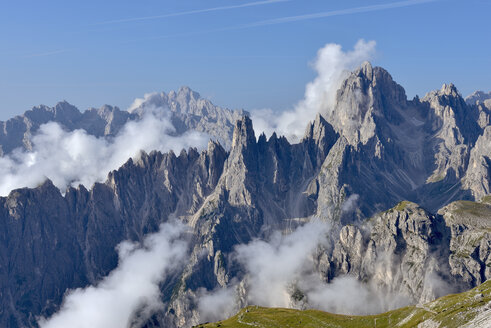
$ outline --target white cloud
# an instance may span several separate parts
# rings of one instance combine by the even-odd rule
[[[141,150],[148,152],[154,150],[165,151],[174,150],[175,152],[192,147],[204,148],[209,138],[202,133],[191,131],[179,136],[172,135],[175,130],[169,119],[165,110],[161,109],[147,110],[141,120],[128,122],[116,137],[111,139],[105,138],[97,138],[88,134],[83,130],[77,130],[70,132],[64,131],[58,123],[52,122],[42,125],[36,135],[32,137],[33,150],[29,152],[18,149],[8,156],[0,157],[0,196],[6,196],[12,189],[24,187],[36,187],[48,178],[63,192],[69,185],[76,186],[82,184],[89,188],[96,182],[104,181],[110,171],[118,168],[131,157],[139,156]]]
[[[198,309],[200,322],[213,322],[232,316],[239,310],[236,297],[236,288],[230,287],[219,288],[212,291],[200,290],[198,294]]]
[[[240,286],[235,278],[227,287],[220,287],[212,291],[200,290],[197,294],[198,313],[200,322],[222,320],[234,314],[243,303],[274,307],[290,307],[290,290],[291,282],[297,277],[301,277],[305,268],[311,269],[312,258],[310,257],[329,230],[327,223],[318,221],[313,221],[299,228],[290,234],[285,236],[278,232],[273,233],[269,241],[257,239],[248,244],[237,245],[232,256],[233,260],[241,264],[247,277],[247,284]],[[245,288],[245,299],[240,300],[239,291]]]
[[[363,283],[351,276],[341,276],[336,278],[328,284],[320,281],[314,277],[302,280],[300,286],[305,292],[309,306],[314,308],[332,313],[354,315],[360,315],[377,314],[388,310],[407,305],[407,298],[401,295],[400,296],[382,292],[370,283]]]
[[[254,240],[250,243],[236,246],[233,258],[244,268],[245,280],[240,286],[234,281],[226,288],[221,288],[215,291],[204,293],[199,300],[201,321],[215,321],[224,319],[239,309],[238,294],[241,289],[245,303],[269,307],[287,307],[314,308],[334,313],[343,314],[362,315],[379,313],[408,304],[408,299],[402,295],[397,295],[381,289],[374,281],[361,282],[352,276],[340,276],[331,281],[326,282],[316,266],[315,258],[319,255],[321,249],[329,248],[330,226],[325,222],[313,220],[288,235],[284,235],[279,232],[274,233],[269,240]],[[211,306],[205,306],[209,301]]]
[[[303,136],[308,122],[314,120],[317,113],[325,114],[333,110],[336,93],[342,82],[348,75],[351,71],[373,57],[376,43],[372,41],[359,40],[352,51],[347,52],[343,52],[341,46],[337,44],[328,44],[318,51],[317,58],[313,65],[317,73],[317,77],[307,85],[304,98],[301,102],[297,104],[293,110],[289,110],[278,113],[274,113],[270,110],[255,110],[251,111],[251,115],[257,135],[264,131],[269,137],[275,130],[277,134],[286,136],[292,142],[296,142]]]
[[[256,240],[246,245],[240,245],[236,247],[236,260],[242,264],[248,275],[248,299],[251,304],[276,307],[288,307],[290,303],[290,285],[313,269],[313,260],[312,256],[319,243],[325,240],[325,236],[329,230],[327,222],[313,221],[299,228],[290,234],[285,236],[278,232],[274,233],[269,241]]]
[[[159,284],[164,278],[166,274],[182,266],[188,249],[188,244],[184,240],[185,226],[179,223],[169,223],[161,225],[159,232],[147,236],[142,244],[123,242],[118,246],[119,256],[119,265],[108,276],[95,286],[91,286],[70,291],[66,294],[60,310],[48,319],[42,317],[38,322],[41,328],[63,328],[67,327],[78,328],[115,328],[139,326],[156,311],[163,308]]]
[[[341,208],[343,213],[345,213],[352,212],[356,207],[357,203],[359,199],[359,195],[357,194],[352,194],[344,201]]]
[[[158,108],[159,107],[165,106],[165,105],[162,100],[161,94],[157,92],[153,92],[149,93],[145,93],[143,97],[144,98],[135,98],[135,99],[128,109],[128,112],[132,113],[138,110],[145,110],[145,108],[153,106]]]

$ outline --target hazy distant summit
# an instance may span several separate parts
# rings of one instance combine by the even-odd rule
[[[13,150],[20,147],[28,151],[32,149],[32,137],[38,130],[40,125],[50,122],[59,123],[65,130],[70,131],[81,129],[85,130],[88,134],[98,137],[104,136],[109,137],[115,136],[127,122],[141,119],[147,109],[164,112],[168,111],[169,117],[176,130],[175,134],[181,134],[190,129],[206,133],[223,144],[227,148],[229,148],[234,122],[247,112],[240,110],[231,110],[213,105],[209,100],[201,98],[199,94],[188,87],[182,87],[176,92],[147,94],[144,99],[137,99],[129,111],[121,110],[117,107],[105,105],[98,109],[92,108],[82,112],[72,105],[65,101],[60,102],[53,107],[43,105],[37,106],[16,117],[0,123],[0,155],[8,154]]]
[[[188,130],[195,130],[209,134],[213,139],[217,140],[228,149],[231,145],[231,140],[234,123],[244,115],[249,115],[245,110],[232,110],[215,106],[210,100],[202,98],[199,93],[192,90],[186,86],[182,86],[177,92],[172,91],[167,94],[163,92],[147,94],[143,98],[135,100],[129,110],[130,113],[135,113],[140,116],[144,114],[146,110],[151,110],[157,108],[166,109],[170,110],[172,123],[176,129],[176,133],[180,134]]]
[[[491,91],[486,93],[487,92],[479,91],[475,91],[475,92],[465,98],[466,102],[470,105],[473,105],[479,102],[483,103],[484,102],[487,100],[491,99]]]

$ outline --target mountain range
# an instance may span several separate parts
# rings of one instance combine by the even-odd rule
[[[232,291],[234,312],[255,300],[253,276],[237,258],[238,247],[262,240],[270,240],[278,231],[284,236],[291,235],[302,226],[319,221],[330,227],[311,251],[309,273],[320,283],[328,285],[343,277],[351,277],[388,302],[381,309],[390,310],[395,305],[426,303],[450,292],[462,292],[482,283],[491,277],[491,111],[490,94],[476,93],[464,100],[454,85],[447,84],[421,98],[408,99],[403,88],[395,82],[385,69],[365,64],[347,75],[336,94],[334,107],[322,110],[308,126],[300,143],[291,143],[283,136],[256,133],[246,111],[221,109],[187,87],[175,92],[148,95],[127,111],[108,106],[83,112],[63,101],[52,108],[41,106],[0,124],[0,144],[3,157],[17,149],[32,150],[31,138],[43,123],[55,121],[68,131],[82,129],[93,136],[109,138],[116,136],[126,122],[139,120],[147,109],[165,110],[178,135],[193,128],[213,137],[203,151],[191,148],[178,154],[154,152],[140,154],[108,174],[107,181],[89,186],[73,186],[61,192],[49,179],[37,188],[15,189],[0,202],[0,327],[37,327],[39,316],[48,317],[59,310],[66,290],[95,285],[118,266],[117,245],[124,240],[141,241],[163,223],[178,219],[189,227],[189,250],[184,264],[168,273],[159,284],[164,307],[145,318],[144,327],[188,327],[204,321],[199,305],[202,293],[226,289]],[[302,309],[313,307],[314,288],[296,275],[287,287],[287,306]]]
[[[53,107],[43,105],[35,107],[21,115],[0,123],[0,154],[6,155],[18,148],[32,151],[32,136],[36,134],[40,126],[49,122],[55,122],[59,124],[67,131],[80,129],[96,137],[115,137],[127,122],[140,120],[146,109],[159,108],[165,108],[167,114],[175,129],[175,134],[181,134],[190,129],[208,133],[212,137],[222,143],[225,147],[229,147],[235,121],[248,113],[242,110],[231,110],[218,107],[212,104],[209,100],[201,98],[199,94],[186,87],[182,87],[176,92],[147,94],[141,101],[135,103],[129,111],[121,110],[117,107],[105,105],[98,109],[92,108],[82,112],[66,101],[60,102]]]

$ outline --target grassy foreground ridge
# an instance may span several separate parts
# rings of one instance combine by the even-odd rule
[[[409,306],[377,315],[361,316],[339,315],[316,310],[301,310],[252,306],[243,309],[237,314],[229,319],[217,322],[198,325],[194,328],[210,328],[221,327],[226,328],[259,327],[265,328],[294,327],[375,327],[379,328],[388,327],[445,327],[491,327],[491,280],[469,291],[458,294],[448,295],[421,306]]]

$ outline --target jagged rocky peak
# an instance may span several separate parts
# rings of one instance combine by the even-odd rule
[[[77,108],[69,103],[65,100],[57,103],[54,107],[50,107],[43,105],[33,107],[31,111],[27,111],[24,116],[34,119],[39,118],[39,119],[46,118],[63,122],[71,122],[80,118],[82,114],[80,112]]]
[[[388,71],[381,67],[374,67],[368,62],[364,62],[359,68],[352,72],[348,78],[345,81],[340,89],[341,90],[346,86],[352,86],[347,90],[352,91],[358,90],[362,92],[363,96],[371,98],[370,100],[377,101],[372,105],[380,105],[378,106],[391,105],[400,106],[405,104],[408,101],[403,87],[396,83]]]
[[[473,143],[481,131],[478,124],[480,115],[476,106],[468,106],[454,84],[450,83],[442,86],[440,90],[433,91],[426,94],[422,101],[423,104],[429,107],[427,121],[432,123],[432,132],[437,132],[444,137],[446,144],[453,139],[458,140],[459,143]]]
[[[254,131],[251,119],[247,116],[243,116],[240,120],[236,121],[232,141],[232,150],[239,148],[244,148],[250,145],[256,144],[255,132]]]
[[[129,111],[137,114],[141,116],[148,110],[156,111],[169,110],[171,115],[171,120],[178,134],[191,129],[206,133],[216,139],[228,149],[230,148],[235,121],[239,120],[244,115],[249,115],[245,110],[232,110],[215,106],[209,99],[201,98],[200,94],[186,86],[182,86],[178,91],[171,91],[167,94],[163,92],[158,93],[146,94],[143,99],[138,99]]]
[[[428,103],[435,113],[438,116],[442,117],[443,121],[454,118],[456,122],[451,122],[461,127],[465,125],[464,120],[470,116],[471,112],[462,96],[453,83],[448,84],[443,84],[440,90],[436,90],[429,93],[422,99],[422,101]]]
[[[251,204],[254,196],[249,189],[256,189],[254,186],[258,183],[256,175],[257,171],[257,161],[258,157],[256,140],[251,119],[247,116],[243,116],[241,119],[236,121],[232,140],[232,144],[229,156],[225,165],[224,174],[221,179],[225,190],[229,191],[229,202],[232,204]]]
[[[465,98],[466,103],[470,105],[474,105],[477,103],[483,103],[487,100],[490,100],[491,98],[491,91],[486,93],[487,92],[481,91],[480,90],[474,92],[470,95]]]
[[[194,91],[188,86],[182,86],[176,91],[170,91],[167,95],[163,92],[155,95],[157,98],[161,97],[160,103],[160,107],[169,107],[172,111],[183,114],[187,113],[197,115],[201,115],[205,116],[209,114],[207,110],[210,107],[214,107],[212,103],[208,100],[200,97],[202,96],[198,92]]]
[[[322,115],[318,113],[314,121],[309,123],[307,126],[304,136],[302,140],[312,139],[318,142],[322,140],[327,136],[335,136],[336,134],[332,125],[327,122]]]
[[[456,87],[453,83],[446,84],[445,82],[442,87],[440,91],[440,94],[448,96],[456,97],[461,96]]]
[[[89,109],[89,111],[91,110],[95,111],[103,118],[108,118],[113,115],[114,115],[115,112],[120,112],[120,110],[117,106],[113,106],[106,104],[104,104],[104,105],[97,109],[98,108],[93,108]]]
[[[141,99],[135,103],[134,107],[130,108],[131,112],[143,113],[147,109],[155,109],[162,108],[169,109],[173,112],[184,115],[189,114],[203,116],[210,115],[216,118],[216,111],[229,111],[231,110],[221,108],[212,104],[208,99],[202,98],[200,94],[187,86],[181,86],[177,92],[172,90],[167,94],[164,92],[158,92],[147,94]]]
[[[159,93],[146,94],[143,99],[137,99],[132,107],[126,111],[113,106],[105,105],[98,109],[94,108],[81,112],[74,106],[65,101],[59,103],[52,107],[41,105],[30,110],[5,122],[0,122],[0,156],[7,154],[17,148],[21,147],[27,150],[32,150],[31,140],[41,125],[50,122],[55,122],[61,125],[65,130],[70,131],[77,129],[84,129],[88,133],[97,137],[116,135],[128,121],[137,121],[148,111],[166,111],[165,117],[170,119],[176,130],[176,134],[182,134],[189,130],[196,130],[207,134],[218,141],[228,149],[231,144],[234,122],[248,113],[242,110],[232,110],[215,106],[211,101],[201,98],[199,94],[188,87],[181,87],[177,92],[171,91],[168,95],[163,92]]]
[[[177,99],[182,99],[188,102],[191,100],[197,101],[197,100],[201,98],[200,94],[197,92],[192,90],[190,87],[186,86],[181,86],[178,91],[175,95]],[[171,99],[173,98],[171,97],[170,97]]]
[[[57,103],[57,104],[50,110],[56,114],[54,115],[73,115],[78,116],[80,115],[80,111],[74,106],[69,103],[65,100],[62,101]]]
[[[407,101],[407,97],[403,88],[403,87],[396,83],[391,76],[388,71],[381,67],[374,67],[368,62],[364,62],[360,68],[358,74],[362,74],[367,80],[371,82],[372,87],[376,91],[380,93],[385,99],[390,100],[391,103],[398,105],[403,104]]]
[[[222,148],[219,142],[211,139],[208,142],[207,147],[207,151],[208,153],[212,153],[218,148]]]
[[[336,94],[336,99],[332,109],[325,113],[327,121],[332,124],[336,131],[343,135],[348,140],[350,144],[355,145],[360,142],[366,144],[371,138],[375,136],[380,128],[388,123],[399,124],[404,120],[398,111],[407,107],[407,98],[404,89],[394,81],[389,73],[381,67],[373,67],[369,62],[365,62],[361,67],[351,73],[342,83]]]
[[[435,90],[428,93],[425,96],[422,100],[423,102],[427,102],[431,104],[437,103],[443,106],[451,106],[456,107],[454,106],[462,107],[465,102],[457,88],[453,83],[445,83],[439,90]]]
[[[320,167],[327,156],[329,151],[335,143],[339,136],[335,131],[332,125],[327,122],[322,115],[318,114],[317,115],[314,121],[308,124],[303,138],[300,142],[308,144],[309,150],[311,154],[315,154],[316,167]]]

